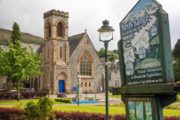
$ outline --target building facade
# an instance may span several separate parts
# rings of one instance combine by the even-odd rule
[[[86,31],[80,34],[72,36],[69,36],[68,27],[69,29],[69,21],[68,23],[69,14],[70,13],[56,10],[52,10],[44,13],[44,39],[38,47],[36,51],[40,53],[42,58],[42,75],[36,78],[30,78],[29,81],[26,81],[25,86],[26,88],[30,88],[34,90],[49,90],[50,94],[68,93],[72,93],[74,89],[72,88],[77,88],[78,82],[83,93],[94,93],[101,92],[103,87],[103,66],[99,66],[101,62],[93,45]],[[5,78],[0,78],[2,82]]]
[[[111,64],[109,68],[110,69],[110,73],[109,77],[110,75],[109,82],[109,86],[110,88],[115,87],[120,87],[121,85],[121,80],[120,71],[119,60],[116,60],[112,63]]]
[[[96,68],[97,64],[101,64],[100,60],[92,43],[86,31],[83,33],[69,37],[68,30],[69,26],[68,21],[69,15],[67,12],[52,10],[44,13],[44,41],[41,47],[42,52],[42,56],[43,74],[40,80],[41,89],[48,89],[51,94],[66,93],[70,93],[74,90],[72,88],[77,86],[78,82],[81,86],[83,92],[100,92],[102,85],[103,77],[102,68],[100,67]],[[79,82],[78,74],[81,79]]]

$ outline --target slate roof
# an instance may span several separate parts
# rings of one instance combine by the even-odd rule
[[[82,39],[85,34],[86,33],[82,33],[80,34],[79,34],[72,36],[68,38],[70,51],[70,56],[71,56],[74,50],[75,50],[79,43]]]
[[[41,44],[43,43],[44,39],[40,37],[38,37],[28,33],[21,33],[21,38],[22,38],[21,40],[23,43],[30,44],[40,45],[38,49],[35,49],[39,52],[41,52]],[[86,33],[85,31],[84,33],[82,33],[75,35],[69,37],[68,39],[70,51],[70,56],[71,56],[73,52],[76,48],[82,39],[83,37]],[[0,44],[5,45],[7,44],[10,39],[11,41],[11,33],[12,31],[0,28]]]

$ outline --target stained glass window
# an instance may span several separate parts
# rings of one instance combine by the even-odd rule
[[[91,64],[85,56],[81,61],[80,64],[80,74],[83,75],[91,75]]]

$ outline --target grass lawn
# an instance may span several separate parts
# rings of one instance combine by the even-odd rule
[[[53,109],[57,111],[64,111],[68,112],[75,111],[87,112],[98,113],[105,113],[105,107],[101,105],[79,105],[81,106],[73,105],[61,105],[59,106],[53,106]],[[115,114],[125,114],[125,108],[121,106],[110,106],[109,109],[110,114],[114,115]],[[163,111],[165,116],[180,116],[180,110],[170,109],[164,109],[164,111]]]
[[[78,106],[74,104],[67,104],[56,102],[54,102],[53,110],[58,111],[72,112],[73,111],[87,112],[96,113],[105,113],[105,106],[103,105],[82,105]],[[22,100],[18,102],[14,100],[8,101],[0,101],[0,107],[3,108],[21,108],[23,109],[26,103],[30,101],[38,102],[37,101],[39,100],[37,99],[32,99],[28,100]],[[125,110],[123,106],[121,105],[110,105],[109,107],[109,111],[111,115],[118,114],[125,114]],[[164,109],[164,115],[167,116],[180,116],[180,110],[170,109]]]
[[[18,102],[15,100],[7,100],[3,101],[5,100],[1,101],[0,100],[0,105],[17,105],[19,103],[25,104],[31,101],[37,102],[39,100],[37,99],[29,99],[27,100],[21,100]]]
[[[75,111],[85,112],[98,113],[104,113],[105,115],[105,107],[102,105],[79,105],[81,106],[73,105],[62,105],[58,106],[53,106],[53,109],[56,111],[64,111],[68,112]],[[109,109],[110,114],[125,114],[125,112],[124,107],[118,106],[110,106]]]

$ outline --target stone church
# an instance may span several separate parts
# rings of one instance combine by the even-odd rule
[[[34,49],[41,54],[42,60],[42,75],[36,78],[31,78],[24,87],[28,88],[32,88],[36,90],[49,90],[51,94],[68,93],[72,93],[74,88],[79,84],[80,87],[83,93],[89,93],[100,92],[104,89],[103,78],[103,66],[100,66],[101,62],[93,45],[86,31],[83,33],[68,37],[70,36],[68,30],[69,26],[68,22],[69,14],[70,13],[56,10],[52,10],[44,13],[44,38],[40,44],[34,48],[33,43],[29,43],[24,46],[33,46]],[[0,32],[0,35],[3,35],[1,31]],[[22,40],[25,41],[27,40]]]
[[[69,27],[68,22],[69,15],[67,12],[52,10],[44,13],[44,41],[41,46],[42,56],[43,74],[40,80],[40,88],[45,89],[50,89],[51,94],[66,93],[71,93],[73,87],[79,83],[83,92],[101,92],[103,85],[103,74],[102,67],[97,67],[101,62],[93,45],[86,31],[83,33],[69,37],[68,28]]]

